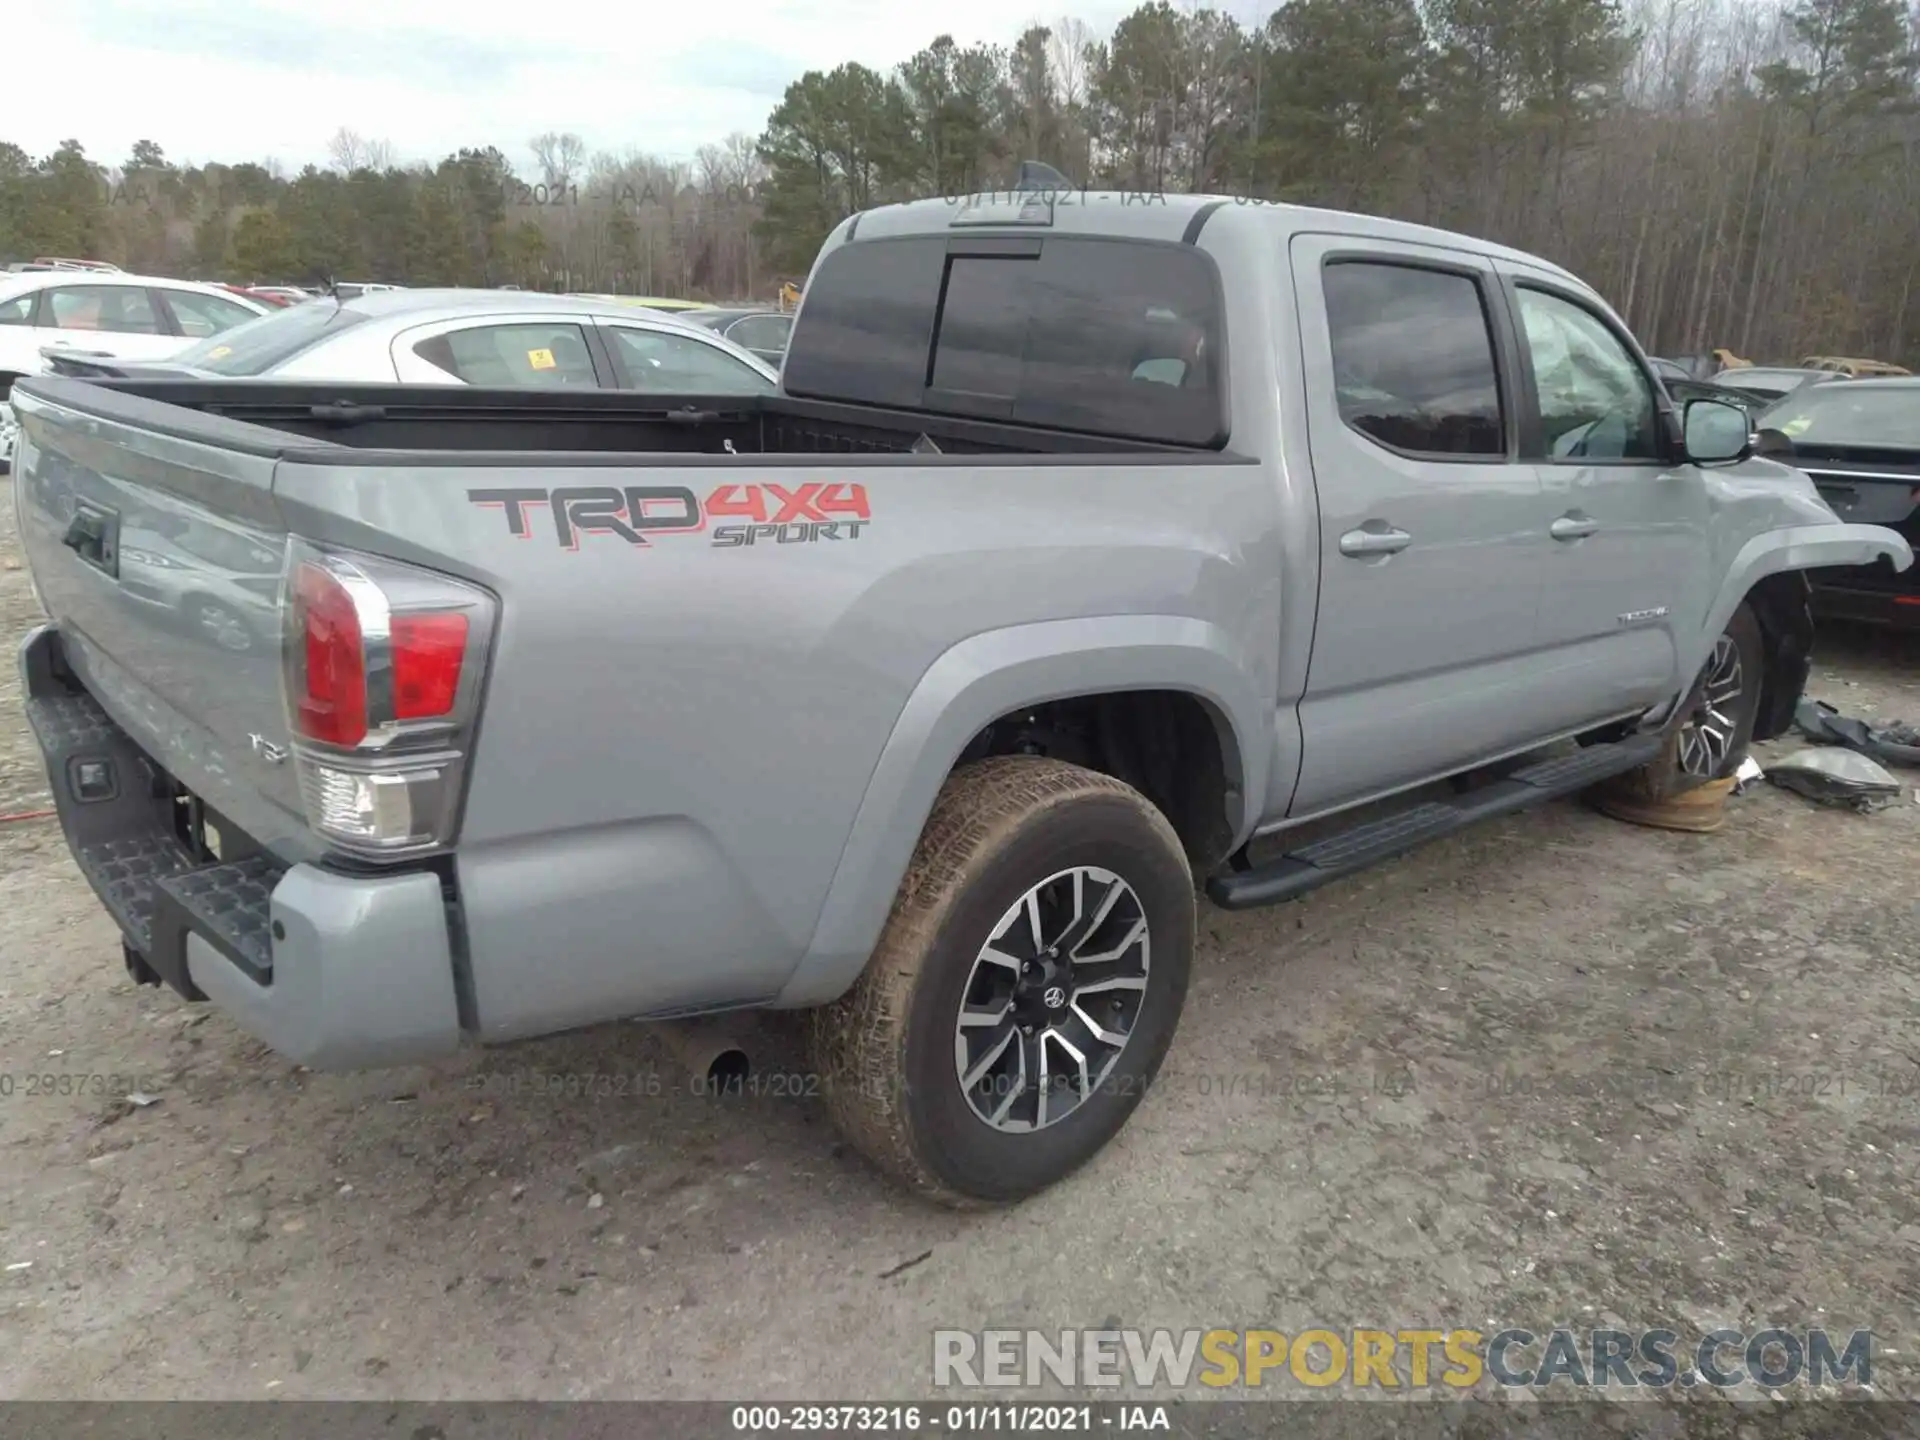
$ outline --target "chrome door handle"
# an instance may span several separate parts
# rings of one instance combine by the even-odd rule
[[[1599,526],[1597,521],[1585,516],[1567,515],[1554,520],[1550,526],[1550,534],[1556,541],[1572,541],[1590,536],[1598,530]]]
[[[1358,558],[1379,555],[1391,555],[1403,550],[1412,542],[1410,533],[1396,529],[1382,530],[1356,529],[1341,535],[1338,548],[1344,556]]]

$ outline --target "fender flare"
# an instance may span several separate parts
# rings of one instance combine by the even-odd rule
[[[1251,678],[1272,667],[1246,664],[1234,636],[1219,626],[1186,616],[1117,615],[1035,623],[983,632],[951,646],[927,669],[908,698],[875,765],[834,873],[806,953],[773,1003],[782,1008],[824,1004],[844,993],[864,967],[883,929],[922,829],[951,768],[970,741],[990,722],[1023,706],[1114,691],[1171,690],[1189,693],[1209,707],[1218,725],[1229,785],[1239,792],[1234,841],[1238,846],[1254,828],[1267,781],[1268,748],[1258,740],[1271,725],[1271,701],[1261,699]]]
[[[1699,630],[1687,639],[1679,670],[1683,685],[1690,688],[1707,659],[1716,638],[1723,632],[1734,612],[1757,583],[1774,574],[1835,566],[1867,565],[1883,557],[1891,559],[1896,570],[1904,571],[1913,563],[1913,552],[1907,541],[1895,531],[1881,526],[1837,523],[1824,525],[1798,526],[1767,531],[1748,540],[1735,557]]]

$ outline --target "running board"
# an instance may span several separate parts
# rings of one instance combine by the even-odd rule
[[[1298,847],[1251,869],[1212,875],[1207,884],[1208,897],[1217,905],[1228,910],[1248,909],[1283,902],[1485,820],[1522,811],[1575,792],[1653,761],[1662,750],[1663,736],[1643,733],[1612,744],[1590,746],[1573,755],[1534,763],[1485,786],[1447,799],[1425,802]]]

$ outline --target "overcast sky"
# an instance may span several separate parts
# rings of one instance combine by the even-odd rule
[[[463,145],[496,144],[523,173],[532,169],[528,138],[543,131],[578,132],[593,150],[642,151],[680,159],[736,130],[757,137],[787,84],[806,70],[856,60],[884,71],[946,31],[959,42],[1011,43],[1027,23],[1073,13],[1103,34],[1129,6],[1104,0],[945,0],[924,10],[902,0],[640,0],[632,3],[367,0],[16,0],[0,25],[6,51],[17,59],[0,82],[0,137],[38,156],[75,137],[94,160],[118,165],[138,138],[156,139],[175,163],[277,159],[290,170],[327,160],[327,141],[341,125],[392,144],[396,161],[434,160]]]

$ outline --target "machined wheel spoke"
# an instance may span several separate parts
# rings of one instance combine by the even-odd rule
[[[1104,925],[1119,900],[1128,890],[1119,877],[1108,872],[1094,872],[1090,878],[1105,888],[1091,914],[1086,909],[1085,879],[1087,872],[1076,872],[1075,907],[1074,917],[1059,941],[1059,951],[1073,959],[1081,959],[1080,950]]]
[[[1038,1077],[1036,1109],[1034,1123],[1034,1129],[1043,1128],[1048,1122],[1048,1104],[1051,1088],[1047,1056],[1047,1036],[1044,1032],[1035,1037],[1036,1068]]]
[[[1018,1036],[1020,1032],[1013,1026],[1009,1024],[997,1043],[991,1045],[982,1056],[961,1078],[962,1088],[970,1092],[983,1079]],[[1024,1056],[1021,1071],[1023,1081],[1025,1072]]]
[[[1098,953],[1081,953],[1073,957],[1076,964],[1095,964],[1106,963],[1119,959],[1144,939],[1148,931],[1147,921],[1142,917],[1131,925],[1122,940],[1112,948]]]
[[[991,1114],[991,1122],[997,1126],[1006,1120],[1014,1105],[1026,1092],[1028,1072],[1025,1048],[1024,1044],[1015,1051],[1019,1062],[1016,1083],[1010,1086],[999,1104]]]
[[[1063,1034],[1056,1030],[1049,1033],[1051,1039],[1073,1059],[1077,1066],[1079,1074],[1078,1094],[1084,1099],[1092,1093],[1092,1082],[1085,1054],[1071,1043]]]
[[[1078,1017],[1096,1041],[1107,1045],[1118,1046],[1124,1044],[1126,1037],[1125,1033],[1106,1030],[1082,1007],[1077,998],[1071,1004],[1072,1013]]]
[[[1006,968],[1017,974],[1022,971],[1023,961],[989,945],[980,952],[979,960]]]
[[[1031,942],[1036,956],[1043,952],[1046,948],[1039,905],[1039,891],[1037,888],[1028,892],[1025,898],[1025,908],[1031,934]]]
[[[1075,990],[1074,998],[1090,994],[1121,990],[1130,991],[1144,991],[1147,984],[1146,976],[1113,976],[1079,985]]]

